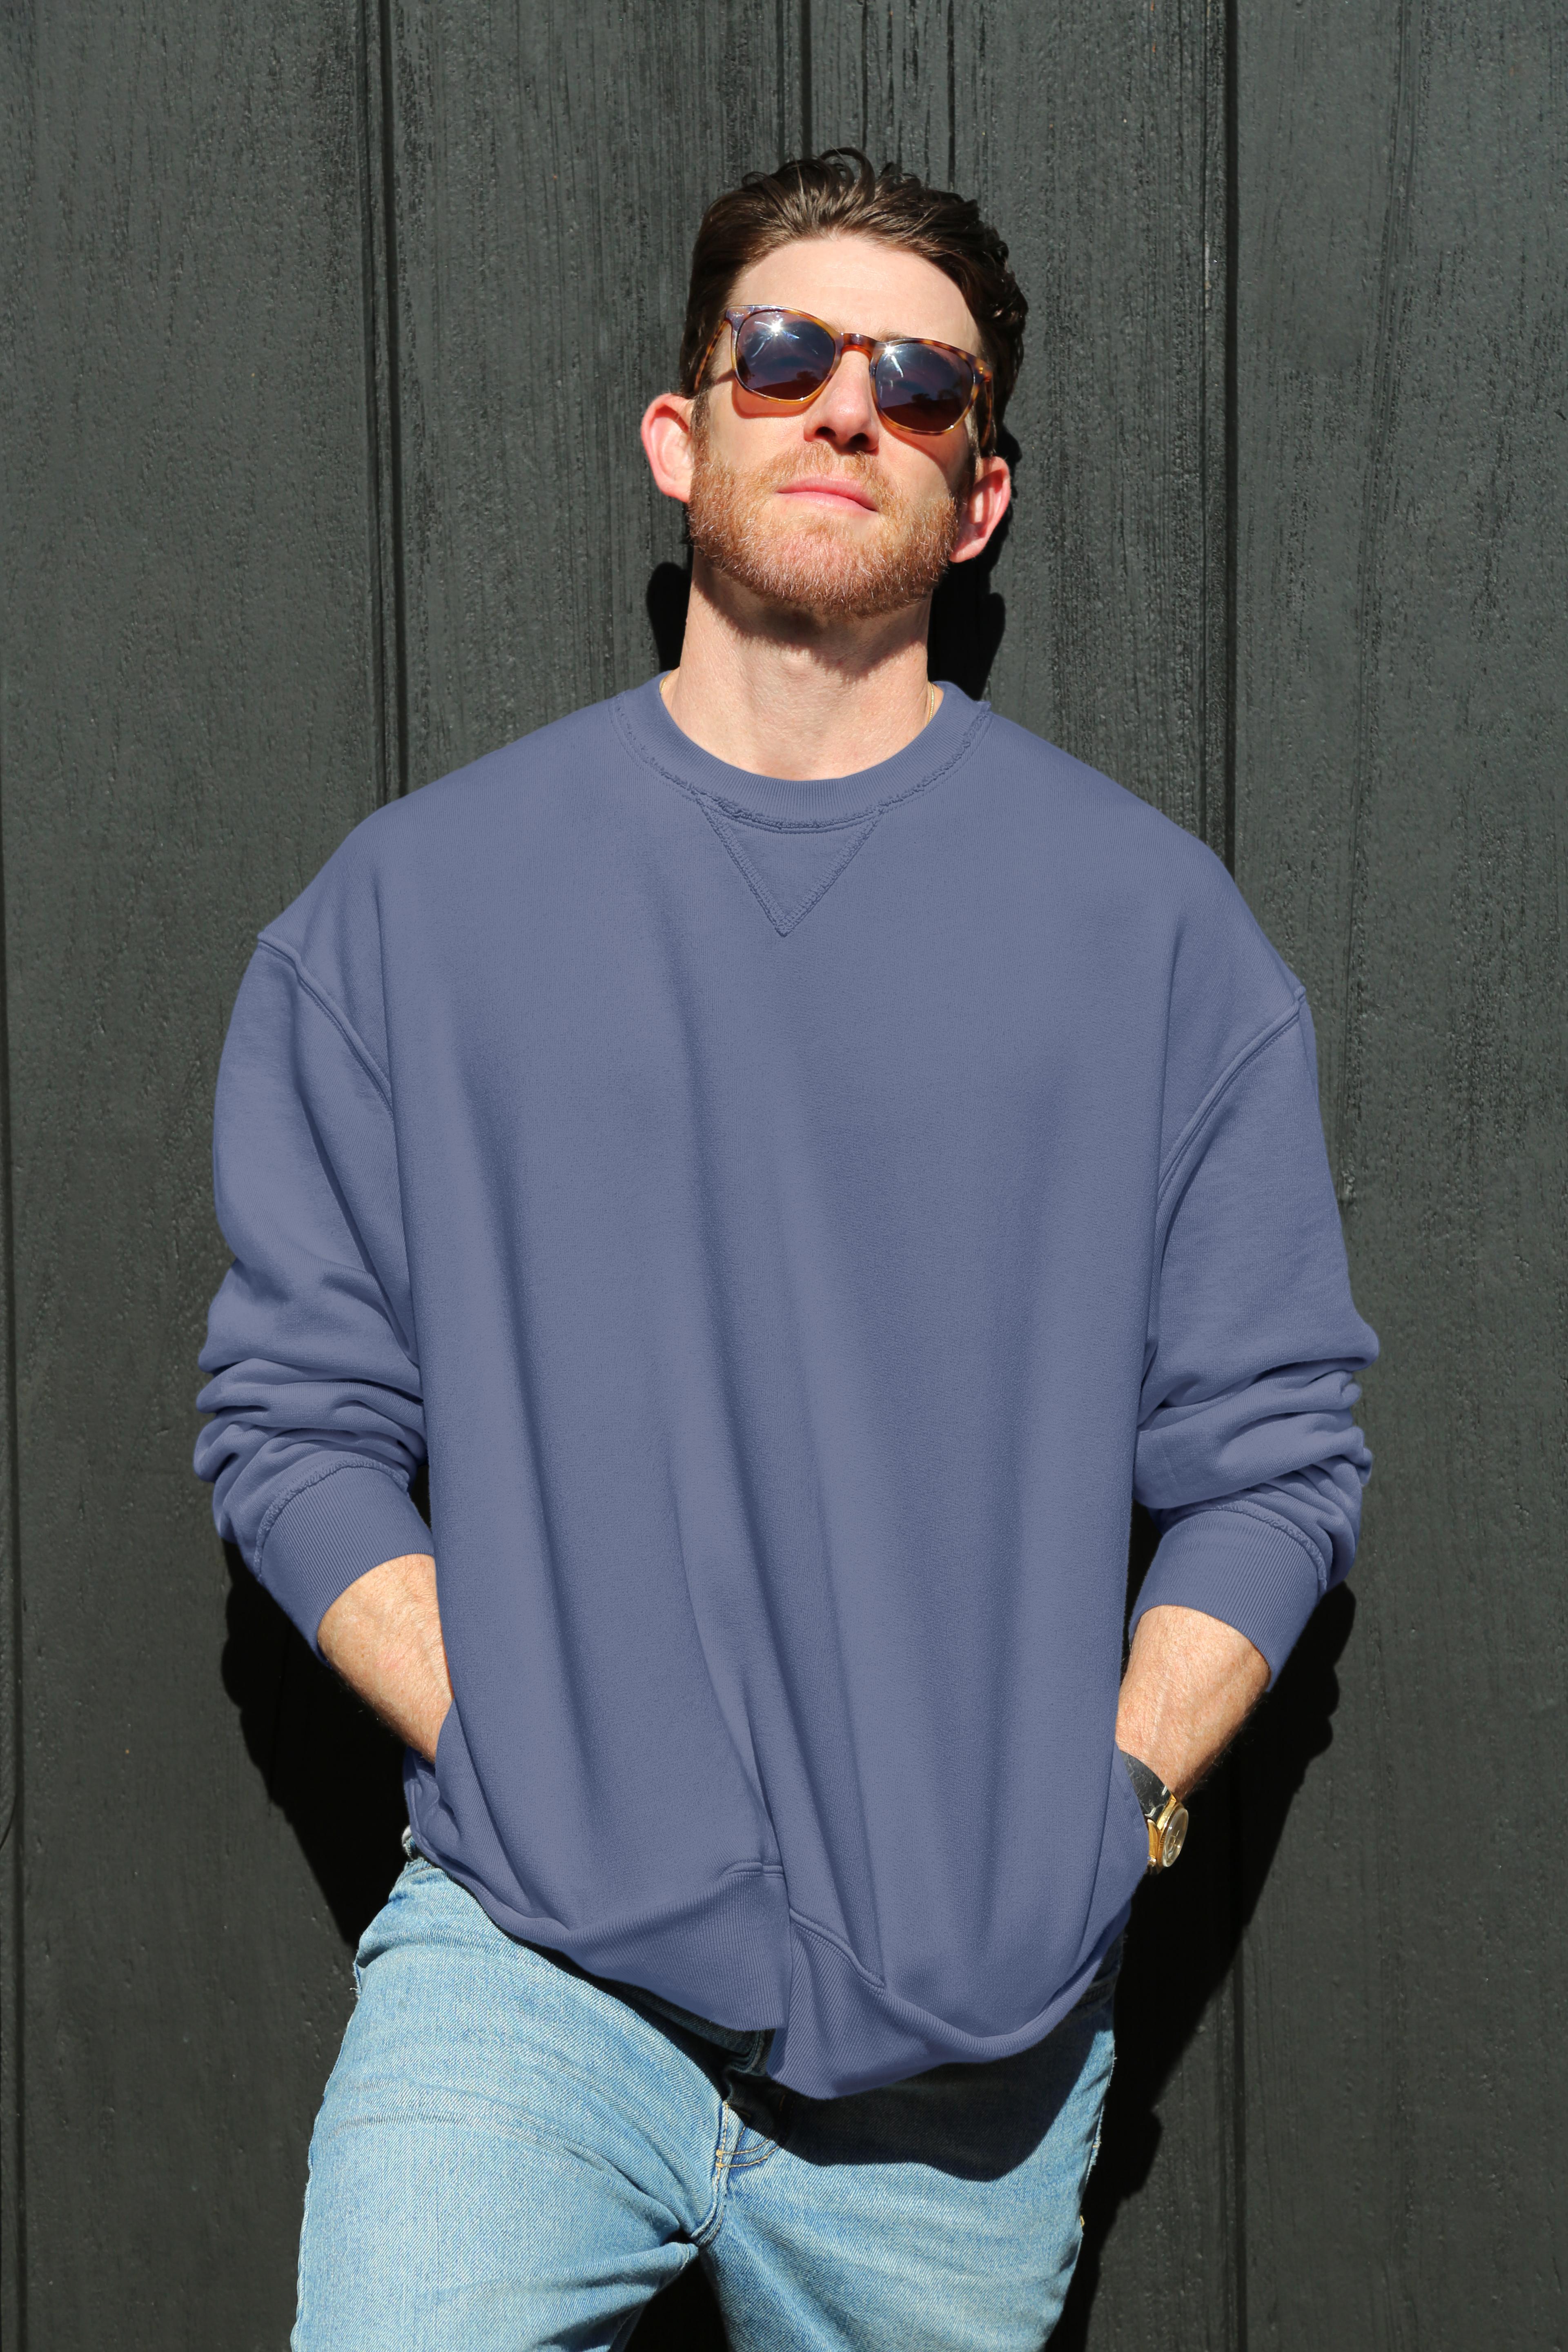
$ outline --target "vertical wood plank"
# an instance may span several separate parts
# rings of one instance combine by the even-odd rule
[[[1479,16],[1447,0],[1390,0],[1351,13],[1313,0],[1287,13],[1243,16],[1240,51],[1238,876],[1316,1003],[1323,1095],[1358,1297],[1383,1338],[1366,1413],[1376,1460],[1332,1743],[1292,1808],[1246,1941],[1251,2352],[1560,2344],[1564,2339],[1561,1905],[1549,1889],[1563,1747],[1567,1157],[1563,1083],[1568,555],[1562,502],[1568,320],[1563,273],[1568,60],[1560,16],[1521,1]],[[1268,1835],[1248,1813],[1247,1878],[1256,1884]]]
[[[190,1458],[204,1311],[227,1260],[211,1214],[210,1117],[217,1050],[254,931],[297,891],[382,790],[375,709],[375,580],[366,363],[364,61],[357,6],[291,0],[264,11],[135,0],[118,9],[5,13],[20,205],[13,216],[5,696],[0,719],[16,1279],[24,1683],[27,2347],[275,2347],[288,2331],[308,2126],[353,1992],[342,1928],[287,1816],[346,1803],[342,1790],[300,1791],[278,1750],[311,1693],[290,1683],[293,1640],[241,1570],[234,1591]]]
[[[996,708],[1104,770],[1226,851],[1228,620],[1224,448],[1226,146],[1223,17],[1196,5],[987,8],[978,0],[816,0],[812,10],[812,122],[816,144],[848,142],[976,196],[1003,233],[1031,309],[1024,369],[1007,422],[1016,444],[1015,514],[989,585],[1004,625],[987,688]],[[1086,2210],[1086,2250],[1056,2343],[1109,2352],[1171,2344],[1227,2351],[1240,2343],[1236,2159],[1237,2022],[1229,1971],[1238,1929],[1229,1777],[1205,1790],[1181,1874],[1139,1897],[1119,2003],[1119,2063]]]
[[[562,0],[522,10],[490,5],[409,8],[394,0],[402,489],[409,620],[409,780],[417,784],[573,709],[637,682],[658,666],[646,601],[653,565],[680,556],[680,517],[652,488],[637,435],[641,411],[654,392],[674,382],[692,237],[706,202],[750,168],[770,167],[800,139],[796,0],[710,0],[686,10],[584,8]]]
[[[15,1254],[5,921],[5,883],[3,827],[0,824],[0,2344],[23,2347],[26,2324],[25,2071],[23,2065],[26,1986],[22,1960],[21,1664],[22,1630],[16,1456]],[[5,220],[18,227],[26,215],[33,166],[32,141],[24,100],[31,58],[24,27],[12,19],[0,35],[0,204]],[[0,385],[19,383],[26,283],[26,240],[14,232],[0,254]],[[4,703],[0,698],[0,781],[3,784],[5,745]]]
[[[25,2131],[25,1979],[21,1957],[23,1908],[21,1745],[22,1618],[17,1489],[14,1218],[12,1214],[9,1071],[5,1045],[4,864],[0,848],[0,2344],[22,2347],[26,2322]]]

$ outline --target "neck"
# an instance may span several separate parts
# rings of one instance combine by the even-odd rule
[[[680,730],[713,756],[753,772],[805,781],[848,774],[891,758],[920,732],[940,698],[929,687],[926,653],[931,599],[870,620],[827,623],[812,614],[773,606],[713,568],[700,552],[694,558],[691,593],[679,667],[665,683],[665,702]]]

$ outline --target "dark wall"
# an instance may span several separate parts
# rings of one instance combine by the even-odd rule
[[[28,2352],[277,2347],[286,2337],[309,2125],[352,1998],[351,1946],[398,1866],[397,1755],[219,1546],[189,1462],[204,1310],[227,1261],[209,1202],[211,1088],[226,1014],[253,937],[375,803],[650,670],[674,608],[679,523],[646,480],[634,425],[672,368],[691,231],[704,199],[750,164],[847,137],[978,194],[1003,226],[1034,308],[1014,428],[1019,501],[997,562],[942,617],[943,667],[1209,838],[1310,992],[1357,1298],[1384,1339],[1364,1411],[1377,1460],[1353,1592],[1333,1596],[1196,1816],[1182,1870],[1140,1896],[1085,2256],[1058,2342],[1104,2352],[1501,2352],[1563,2342],[1559,1904],[1548,1891],[1563,1727],[1564,1256],[1565,551],[1564,39],[1552,0],[1478,12],[1451,0],[1295,0],[1284,10],[1179,0],[530,0],[121,2],[5,13],[5,458],[3,1444],[4,2342]],[[638,2333],[695,2346],[709,2324],[689,2304]]]

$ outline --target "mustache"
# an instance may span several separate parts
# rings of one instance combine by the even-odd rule
[[[876,458],[860,453],[837,453],[821,444],[812,444],[803,451],[788,450],[759,468],[752,478],[759,491],[776,490],[796,482],[833,478],[853,481],[881,512],[902,503],[884,478]]]

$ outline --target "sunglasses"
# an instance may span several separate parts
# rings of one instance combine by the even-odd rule
[[[753,305],[724,311],[696,373],[700,385],[724,323],[731,330],[734,376],[748,394],[783,407],[803,407],[822,392],[847,351],[858,351],[868,359],[873,400],[879,415],[898,431],[938,437],[963,420],[979,402],[981,446],[988,446],[991,427],[992,373],[985,363],[963,349],[922,338],[874,339],[860,333],[837,331],[809,314],[783,308]]]

